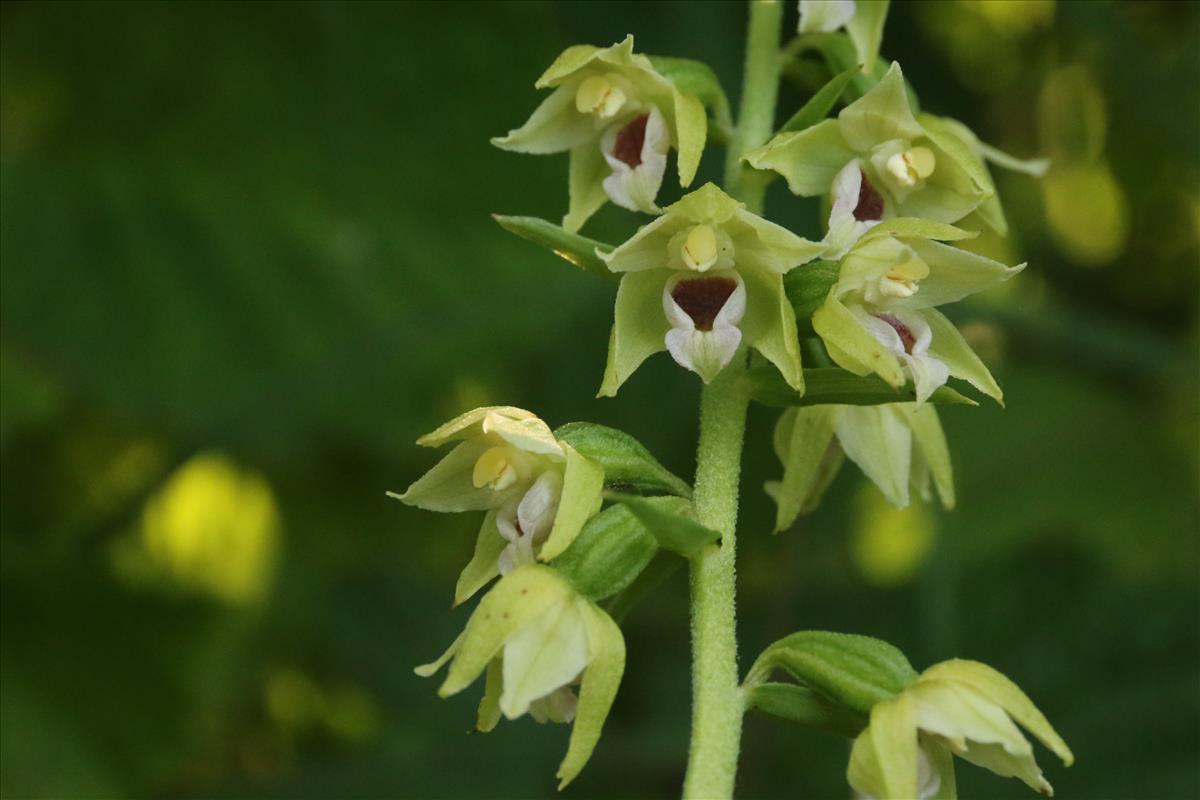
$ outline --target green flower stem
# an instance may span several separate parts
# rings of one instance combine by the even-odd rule
[[[735,605],[736,527],[741,458],[748,400],[740,378],[745,368],[745,354],[740,354],[702,393],[700,415],[700,434],[694,490],[694,505],[698,521],[722,534],[722,543],[705,548],[691,563],[691,595],[693,655],[693,700],[692,735],[683,794],[686,800],[719,800],[733,796],[739,750],[744,702],[738,679]],[[766,183],[740,162],[742,154],[766,142],[772,132],[780,69],[779,46],[783,6],[779,0],[751,0],[745,68],[738,123],[728,152],[726,168],[726,190],[756,213],[761,212]]]

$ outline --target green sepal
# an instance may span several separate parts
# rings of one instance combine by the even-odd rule
[[[609,499],[627,506],[657,540],[660,546],[688,558],[694,557],[704,546],[718,542],[721,534],[706,527],[685,514],[690,510],[690,503],[682,498],[671,497],[648,498],[618,493],[606,493]]]
[[[496,511],[492,510],[487,513],[479,531],[472,558],[460,574],[456,586],[453,606],[456,607],[474,595],[477,591],[499,575],[498,558],[508,543],[500,533],[496,525]]]
[[[831,404],[863,406],[915,402],[916,390],[911,380],[897,389],[875,375],[858,376],[846,370],[835,368],[810,368],[804,370],[806,390],[802,395],[791,388],[773,366],[759,365],[748,369],[742,377],[752,399],[766,406],[780,408]],[[947,386],[937,388],[926,403],[977,406],[977,402]]]
[[[936,309],[928,308],[919,312],[932,329],[932,341],[929,353],[946,363],[952,376],[965,380],[981,392],[1003,405],[1003,392],[983,362],[974,352],[954,324]]]
[[[489,732],[498,724],[501,714],[499,702],[503,687],[503,656],[499,655],[488,664],[485,675],[485,691],[478,708],[477,715],[476,730],[484,733]]]
[[[611,252],[612,246],[568,231],[558,225],[536,217],[493,215],[493,219],[503,228],[522,238],[544,247],[574,266],[586,272],[601,276],[610,281],[615,281],[620,277],[609,271],[597,252]]]
[[[571,149],[569,153],[568,172],[568,211],[563,219],[562,226],[566,231],[574,233],[581,229],[590,217],[608,202],[608,196],[603,186],[603,181],[611,172],[601,149],[593,142],[587,142]]]
[[[605,475],[605,488],[644,494],[658,494],[667,493],[690,498],[692,491],[688,483],[667,470],[643,445],[630,435],[614,428],[587,422],[574,422],[562,426],[554,432],[559,440],[572,446],[581,454],[601,466]]]
[[[823,120],[841,97],[850,81],[860,74],[859,67],[855,65],[837,74],[812,96],[780,129],[778,133],[801,131],[814,125]]]
[[[555,560],[554,567],[582,595],[593,601],[601,600],[624,590],[639,576],[658,552],[658,541],[626,505],[614,504],[590,518],[572,545]]]
[[[559,791],[570,783],[584,767],[595,747],[616,694],[624,671],[626,653],[624,640],[619,627],[606,613],[591,603],[583,603],[582,608],[588,641],[589,664],[582,673],[577,706],[567,752],[557,772]]]
[[[1069,747],[1027,695],[1009,678],[988,665],[980,662],[962,659],[952,659],[932,666],[921,674],[922,680],[942,680],[954,682],[968,687],[999,706],[1014,720],[1031,733],[1058,757],[1068,767],[1074,763],[1074,757]]]
[[[802,725],[849,738],[855,737],[867,726],[867,717],[863,715],[832,703],[813,690],[796,684],[768,682],[750,688],[745,694],[745,706],[747,710],[757,710]]]
[[[604,482],[604,472],[600,465],[581,455],[573,447],[564,446],[566,461],[561,496],[552,529],[537,557],[542,561],[551,561],[567,549],[579,534],[587,520],[599,510]]]
[[[568,601],[572,595],[572,587],[551,568],[540,565],[526,565],[515,570],[494,586],[473,612],[461,637],[452,647],[457,646],[447,677],[438,691],[439,696],[448,697],[467,687],[494,659],[510,636],[555,605]]]
[[[869,714],[877,703],[893,697],[917,679],[917,674],[901,651],[886,642],[866,636],[820,631],[803,631],[784,637],[766,648],[749,671],[745,686],[753,687],[766,681],[775,669],[783,669],[799,681],[840,705],[863,714]]]
[[[856,738],[852,750],[847,776],[852,787],[857,791],[882,800],[910,800],[918,797],[918,765],[919,751],[917,713],[913,699],[907,693],[880,702],[871,710],[869,726]]]
[[[666,349],[665,336],[670,327],[662,308],[662,292],[671,275],[669,270],[659,268],[623,274],[617,292],[613,327],[611,332],[605,371],[598,397],[614,397],[620,387],[648,357]]]
[[[784,291],[792,306],[800,335],[813,335],[811,317],[825,301],[830,291],[837,281],[839,273],[839,263],[821,260],[809,263],[800,268],[794,269],[784,275]]]
[[[863,65],[863,71],[868,74],[872,73],[878,63],[878,56],[890,0],[857,0],[855,12],[846,26],[846,31],[854,46],[858,61]]]
[[[835,433],[838,409],[834,406],[820,406],[806,409],[789,408],[781,417],[774,431],[774,449],[784,468],[783,477],[774,488],[773,496],[777,506],[775,533],[787,529],[807,507],[814,507],[840,465],[840,459],[828,459],[827,455]]]

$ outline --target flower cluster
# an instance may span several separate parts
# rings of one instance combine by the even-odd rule
[[[761,216],[761,203],[710,182],[659,206],[669,154],[674,149],[680,189],[687,189],[697,175],[711,123],[733,147],[726,98],[712,71],[698,62],[635,54],[632,35],[609,47],[577,46],[566,49],[535,83],[551,91],[523,125],[491,141],[501,149],[532,154],[569,153],[568,208],[561,225],[526,217],[498,217],[506,228],[619,283],[601,396],[614,397],[648,357],[663,352],[707,385],[725,374],[720,387],[786,408],[775,427],[774,446],[784,474],[766,487],[777,503],[777,531],[814,508],[846,456],[898,507],[936,493],[947,510],[956,503],[949,448],[934,404],[952,401],[974,404],[949,386],[953,378],[1000,403],[1003,394],[992,375],[941,307],[1001,284],[1022,271],[960,247],[984,226],[1002,234],[1007,226],[986,161],[1037,175],[1046,165],[1020,161],[982,144],[962,123],[920,112],[899,65],[878,60],[887,0],[800,0],[796,53],[809,46],[826,53],[833,78],[798,114],[760,148],[732,153],[730,174],[761,186],[778,174],[795,195],[824,198],[828,210],[823,238],[812,242]],[[583,422],[552,429],[528,410],[497,405],[466,412],[418,440],[419,445],[454,448],[397,499],[432,512],[484,512],[473,554],[457,580],[455,607],[493,583],[442,657],[415,670],[427,677],[449,664],[439,695],[453,695],[486,674],[476,728],[488,732],[504,717],[573,724],[567,755],[559,769],[560,788],[577,776],[595,748],[625,668],[625,641],[618,625],[600,602],[623,594],[661,552],[698,560],[717,552],[723,533],[703,526],[691,504],[692,491],[627,434]],[[1050,793],[1018,723],[1070,763],[1070,751],[1024,694],[1000,674],[976,662],[950,661],[917,675],[894,647],[861,637],[809,632],[783,638],[765,650],[745,680],[746,701],[794,720],[835,726],[855,737],[848,778],[862,797],[954,797],[953,754]],[[585,223],[607,202],[655,217],[615,247],[578,235]],[[764,684],[775,666],[789,670],[799,684]],[[824,119],[845,93],[849,101],[835,117]]]

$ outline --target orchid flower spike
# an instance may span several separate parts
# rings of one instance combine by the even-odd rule
[[[547,425],[531,412],[511,407],[483,407],[467,412],[417,440],[419,445],[435,447],[453,441],[458,443],[453,450],[402,494],[391,494],[404,503],[433,511],[454,512],[487,510],[471,561],[463,571],[456,586],[455,605],[463,602],[498,575],[507,575],[520,565],[551,560],[568,548],[590,516],[600,509],[604,470],[555,437]]]
[[[946,509],[955,507],[952,467],[944,433],[933,404],[897,403],[874,406],[819,405],[790,408],[781,415],[774,432],[774,451],[785,468],[781,481],[767,483],[767,490],[777,503],[776,531],[788,529],[799,515],[812,511],[840,467],[843,454],[856,464],[895,507],[907,507],[912,489],[926,501],[932,500],[931,482]]]
[[[876,800],[904,800],[955,796],[954,755],[1005,777],[1016,777],[1044,796],[1052,796],[1053,790],[1034,759],[1033,748],[1017,726],[1022,726],[1070,767],[1074,761],[1071,750],[1025,693],[1003,674],[980,662],[956,659],[933,665],[896,696],[876,703],[871,711],[869,726],[855,739],[848,770],[848,780],[859,796]]]
[[[682,366],[697,373],[707,384],[730,362],[742,344],[755,349],[777,366],[791,386],[802,391],[803,381],[794,312],[784,293],[782,276],[786,272],[821,255],[824,248],[754,214],[710,183],[687,195],[610,253],[597,252],[612,271],[621,274],[607,365],[600,396],[612,396],[646,358],[665,349]]]
[[[617,691],[624,670],[625,644],[619,627],[601,608],[578,593],[565,579],[547,565],[532,564],[520,566],[497,583],[482,599],[463,632],[437,661],[415,668],[425,678],[453,659],[438,695],[447,697],[463,690],[486,670],[485,694],[479,707],[477,729],[486,732],[494,728],[502,714],[511,720],[528,713],[540,722],[574,723],[567,753],[558,771],[561,789],[579,774],[595,747]]]
[[[840,261],[838,278],[821,307],[812,315],[813,328],[822,339],[832,359],[843,368],[862,376],[873,372],[898,389],[911,379],[915,386],[917,403],[922,403],[951,376],[965,380],[1000,403],[1003,394],[990,373],[953,324],[935,308],[999,284],[1019,273],[1025,264],[1009,267],[990,259],[934,240],[964,239],[972,235],[953,227],[919,220],[896,219],[869,230]]]
[[[694,95],[683,93],[657,71],[646,56],[634,53],[632,35],[622,41],[607,48],[578,45],[565,50],[536,82],[535,87],[554,89],[521,127],[491,141],[497,147],[515,152],[545,154],[570,151],[569,208],[562,227],[574,233],[608,200],[628,210],[658,214],[656,198],[664,176],[668,150],[674,146],[678,152],[678,174],[681,187],[692,183],[707,137],[707,116],[702,102]]]

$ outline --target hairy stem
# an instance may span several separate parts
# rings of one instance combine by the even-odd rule
[[[740,354],[702,393],[694,505],[699,522],[723,534],[720,544],[708,547],[691,562],[691,592],[693,659],[693,705],[691,742],[683,795],[686,800],[719,800],[732,797],[739,751],[744,702],[738,678],[735,601],[736,527],[741,460],[748,400],[740,380],[745,367],[745,354]],[[764,143],[772,132],[780,67],[778,51],[783,8],[780,0],[751,0],[745,66],[738,121],[726,160],[726,190],[756,212],[761,212],[766,184],[740,163],[742,154]]]

